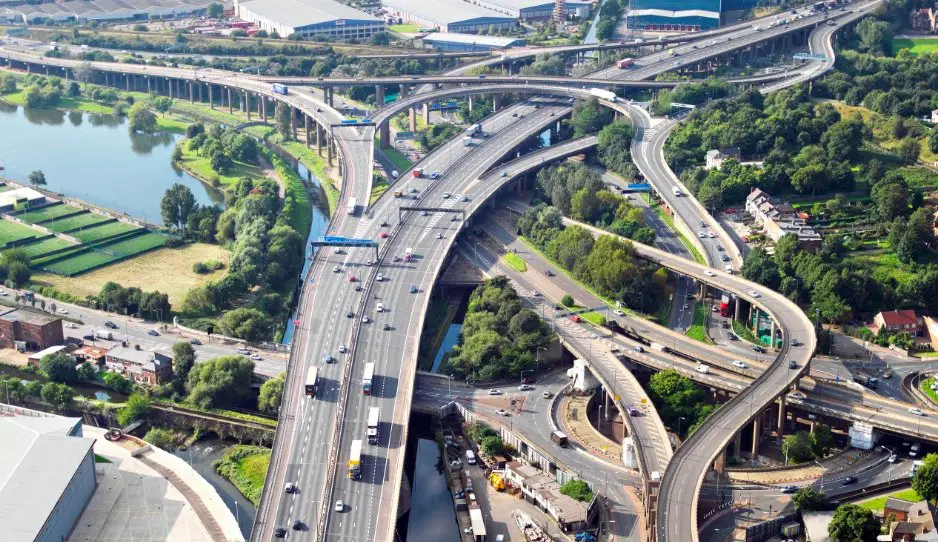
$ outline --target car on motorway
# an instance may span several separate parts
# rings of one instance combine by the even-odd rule
[[[797,339],[793,338],[792,340],[791,338],[791,346],[796,347],[800,346],[803,344]]]
[[[724,252],[725,250],[723,246],[721,245],[719,245],[716,247],[719,252]]]
[[[241,347],[241,348],[236,349],[236,353],[241,354],[245,355],[250,354],[250,350],[246,349],[248,348]]]
[[[339,353],[346,353],[348,350],[346,346],[346,345],[342,344],[344,345],[340,345],[338,349]]]
[[[535,290],[531,290],[531,292],[530,292],[532,297],[539,297],[541,296],[540,292],[539,292]]]
[[[842,485],[846,486],[847,485],[851,485],[855,484],[859,480],[854,476],[846,476],[842,481]]]
[[[532,386],[527,384],[523,384],[519,386],[518,385],[518,390],[521,391],[527,391],[532,390],[535,388]]]
[[[430,179],[435,180],[439,178],[440,177],[440,173],[437,171],[433,171],[429,176]]]
[[[731,363],[736,367],[741,369],[745,369],[749,368],[747,364],[739,360],[735,360]]]
[[[389,323],[385,323],[383,326],[383,330],[386,331],[390,331],[391,329],[391,327]]]
[[[624,316],[624,312],[618,309],[614,309],[616,310],[613,310],[613,314],[617,316]]]
[[[715,275],[716,274],[712,271],[708,269],[704,271],[705,276],[714,277]]]
[[[335,273],[339,273],[341,270],[340,266],[336,265],[335,267],[334,265],[333,272]]]
[[[380,224],[381,227],[389,227],[390,224],[385,220],[383,220]]]
[[[789,369],[796,369],[798,366],[797,362],[793,359],[791,359],[788,361],[788,365]]]
[[[451,193],[447,192],[445,192],[442,194],[442,198],[444,199],[448,199],[451,197]]]
[[[55,312],[58,312],[60,314],[68,314],[68,310],[64,308],[60,308]]]
[[[497,409],[496,412],[498,415],[507,417],[508,415],[509,417],[509,412],[504,409]]]
[[[417,293],[418,291],[418,287],[417,289],[416,285],[411,285],[410,288],[410,293]]]
[[[384,231],[382,231],[379,235],[379,237],[383,239],[388,237],[388,232]]]
[[[375,262],[371,260],[367,260],[365,263],[365,265],[369,267],[373,266]]]
[[[702,231],[699,231],[698,233],[698,237],[700,238],[704,238],[706,237],[706,233]]]
[[[806,395],[801,392],[795,391],[787,394],[786,397],[790,400],[799,401],[803,401],[806,399]]]
[[[699,224],[700,227],[703,228],[707,227],[705,222],[704,221],[700,221]]]
[[[93,341],[95,340],[95,336],[92,334],[86,334],[88,335],[83,335],[82,337],[84,340]]]
[[[570,320],[576,323],[580,323],[581,321],[581,317],[578,315],[572,315],[570,318]]]
[[[153,329],[151,329],[147,331],[147,334],[151,336],[159,336],[160,334],[160,333]]]
[[[351,275],[348,277],[348,281],[352,283],[356,282],[356,277],[355,275]]]
[[[542,394],[542,398],[547,399],[549,399],[553,397],[553,393],[552,392],[548,390],[549,391],[544,391]]]
[[[792,494],[797,492],[799,488],[796,486],[790,485],[788,486],[784,486],[780,488],[781,492],[784,494]]]
[[[436,239],[440,240],[444,238],[442,232],[438,232],[436,236]]]
[[[384,303],[379,302],[376,307],[376,311],[380,313],[383,312],[384,312],[385,308],[383,304]]]
[[[709,372],[709,366],[705,364],[698,364],[695,368],[696,371],[702,374],[708,374]]]
[[[255,353],[255,354],[250,355],[250,359],[257,361],[259,361],[263,359],[260,355]]]
[[[335,503],[334,510],[337,512],[343,512],[345,507],[344,506],[344,502],[341,500],[337,500]]]
[[[729,262],[730,260],[729,256],[725,255],[727,254],[722,254],[721,256],[721,260],[724,262]]]
[[[200,340],[193,338],[194,339],[190,339],[189,343],[192,345],[202,345],[202,343]]]
[[[751,290],[747,293],[751,296],[755,298],[758,298],[762,296],[757,292],[755,290]]]
[[[766,349],[760,346],[756,345],[752,347],[752,350],[759,353],[765,353],[766,351]]]
[[[349,318],[353,318],[354,316],[354,312],[352,311],[348,311],[346,315],[348,319]]]
[[[296,488],[295,484],[292,482],[287,482],[284,489],[286,493],[291,494],[295,492]]]
[[[488,394],[491,395],[500,395],[502,394],[501,390],[492,388],[494,389],[492,389],[488,390]]]
[[[366,315],[362,318],[362,322],[366,324],[370,323],[371,321],[370,317]]]
[[[384,274],[378,273],[375,280],[378,282],[382,282],[384,278],[383,275]]]
[[[110,329],[116,329],[119,327],[113,322],[108,320],[104,322],[104,326]]]
[[[284,538],[286,535],[286,529],[282,527],[279,527],[275,528],[274,534],[276,538]]]
[[[421,211],[421,216],[428,216],[428,212],[424,210],[425,211]]]
[[[707,237],[712,239],[716,237],[716,234],[713,232],[711,231],[707,233]]]
[[[363,290],[362,286],[358,283],[356,283],[355,290],[356,292],[360,292]]]
[[[297,519],[295,519],[292,524],[292,529],[295,530],[300,530],[303,528],[303,524],[301,520]]]
[[[462,202],[468,202],[469,200],[468,196],[463,195],[461,199]]]
[[[908,413],[913,415],[920,416],[925,416],[925,414],[923,410],[919,408],[915,407],[909,407],[908,409]]]
[[[892,453],[887,457],[886,461],[889,463],[895,463],[898,461],[898,457],[896,454]]]

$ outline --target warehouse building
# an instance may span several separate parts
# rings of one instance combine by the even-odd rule
[[[163,18],[197,16],[206,13],[209,5],[214,1],[218,1],[227,7],[227,2],[218,0],[92,0],[88,1],[78,0],[65,2],[22,5],[0,9],[0,21],[24,24],[39,23],[48,21],[61,22],[111,22],[140,20],[146,21],[152,18]]]
[[[628,27],[635,30],[652,31],[667,31],[690,32],[715,28],[720,25],[721,5],[721,0],[698,0],[692,3],[682,0],[631,0],[627,15]]]
[[[366,39],[385,30],[384,20],[332,0],[253,0],[235,3],[235,14],[239,19],[253,23],[267,32],[277,32],[282,38],[295,34],[305,38],[320,36],[332,40]]]
[[[522,38],[502,37],[454,33],[437,32],[428,34],[421,39],[422,43],[425,48],[443,51],[489,51],[522,46],[526,45],[526,40]]]
[[[34,413],[30,415],[11,416],[0,418],[0,494],[0,523],[3,527],[3,540],[13,542],[26,541],[49,542],[66,540],[97,487],[93,449],[94,440],[82,438],[80,419]]]
[[[516,18],[483,7],[459,0],[437,0],[430,2],[423,0],[382,0],[382,5],[393,17],[398,17],[404,21],[419,25],[422,29],[433,28],[441,32],[456,33],[474,33],[491,29],[497,30],[514,28],[518,22]]]
[[[552,18],[555,2],[548,0],[465,0],[465,1],[517,19],[528,20],[540,20]],[[565,13],[568,18],[573,17],[584,19],[589,16],[592,5],[591,1],[581,0],[564,0],[564,7]]]

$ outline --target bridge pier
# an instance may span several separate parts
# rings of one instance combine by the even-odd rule
[[[305,143],[307,148],[311,148],[311,143],[310,139],[311,137],[311,133],[309,123],[309,117],[304,112],[303,116],[303,120],[305,136]]]
[[[779,398],[778,412],[777,427],[777,437],[780,442],[784,435],[784,431],[786,416],[786,401],[784,395]]]
[[[412,132],[416,132],[416,110],[415,106],[409,107],[409,130]]]
[[[227,100],[228,104],[229,114],[233,114],[232,96],[232,92],[230,87],[226,89],[227,91]]]
[[[738,432],[735,437],[733,445],[734,446],[733,451],[733,456],[739,458],[741,454],[742,432]]]
[[[756,417],[753,421],[753,431],[751,451],[752,458],[754,459],[758,456],[759,452],[760,438],[760,421],[761,415]]]
[[[244,111],[246,112],[248,121],[252,120],[251,119],[251,111],[250,96],[247,91],[243,91],[244,107]]]
[[[334,152],[334,147],[333,149],[334,142],[333,137],[327,135],[327,140],[326,144],[327,148],[327,162],[329,166],[333,166]]]
[[[192,83],[193,82],[188,82],[188,86],[189,96],[190,103],[194,103],[194,87]]]
[[[197,83],[197,86],[196,84],[198,99],[199,103],[203,103],[203,86],[201,83]]]
[[[378,127],[379,143],[380,148],[385,149],[390,147],[390,127],[388,123],[384,123]]]
[[[291,131],[293,139],[296,140],[297,138],[297,119],[296,110],[293,106],[289,106],[290,114],[290,119]],[[266,98],[264,101],[266,102]],[[266,122],[266,116],[265,119]]]
[[[375,85],[375,107],[378,108],[383,107],[385,99],[385,94],[383,85]]]
[[[167,77],[166,82],[168,90],[168,97],[172,99],[173,97],[172,81],[169,77],[168,79]]]
[[[147,76],[145,76],[146,81],[147,85],[147,93],[152,96],[153,92],[152,93],[151,79]]]
[[[770,337],[771,345],[774,349],[776,342],[776,323],[773,318],[771,324],[771,328]]]
[[[469,95],[468,98],[468,109],[470,113],[473,111],[474,100],[473,99],[473,95]]]
[[[494,94],[493,97],[493,113],[497,112],[501,108],[502,100],[502,95],[500,94]]]
[[[734,320],[739,320],[740,316],[741,303],[741,299],[737,296],[735,299],[735,301]]]
[[[316,128],[317,138],[317,151],[319,156],[322,157],[323,151],[323,133],[324,131],[321,125],[317,123]]]
[[[423,103],[422,106],[422,111],[424,119],[425,124],[428,128],[431,124],[430,115],[430,110],[429,103]]]
[[[333,108],[334,100],[334,88],[330,86],[331,87],[324,87],[324,96],[326,100],[327,105]]]
[[[213,90],[213,86],[210,82],[207,86],[208,96],[208,100],[210,107],[210,109],[214,110],[214,105]]]

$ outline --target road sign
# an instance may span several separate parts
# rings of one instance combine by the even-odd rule
[[[695,105],[682,103],[675,102],[671,102],[671,107],[681,108],[688,109],[695,109],[696,107]]]
[[[619,394],[615,394],[614,396],[614,400],[617,401],[619,401],[621,399],[621,395]]]
[[[324,244],[339,244],[342,246],[371,246],[375,244],[375,242],[367,239],[355,239],[331,236],[325,236],[323,240]]]
[[[792,56],[796,60],[816,60],[824,62],[828,60],[826,56],[821,54],[801,53],[797,53]]]

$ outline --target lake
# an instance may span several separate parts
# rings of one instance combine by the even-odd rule
[[[50,109],[27,109],[0,102],[0,162],[5,168],[0,175],[24,183],[32,170],[42,169],[48,182],[46,189],[80,199],[96,205],[154,223],[161,223],[160,201],[166,189],[174,183],[180,183],[190,188],[200,204],[223,203],[223,194],[171,165],[171,156],[175,143],[183,136],[168,134],[132,134],[128,131],[126,118],[109,115],[99,115]]]

